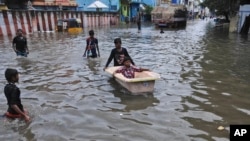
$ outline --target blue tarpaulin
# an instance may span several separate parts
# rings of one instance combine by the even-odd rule
[[[172,4],[177,4],[177,0],[172,0]]]

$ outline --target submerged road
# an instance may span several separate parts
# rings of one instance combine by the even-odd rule
[[[85,47],[89,29],[84,29],[84,33],[79,35],[70,35],[66,33],[36,33],[27,35],[30,52],[28,58],[16,57],[11,47],[12,37],[1,37],[0,48],[1,57],[0,62],[0,87],[2,91],[0,98],[0,113],[4,113],[8,107],[3,91],[6,81],[4,77],[4,70],[9,67],[18,69],[20,73],[20,81],[18,85],[22,93],[22,103],[29,111],[33,120],[28,124],[18,120],[10,121],[1,117],[0,141],[18,140],[27,141],[67,141],[71,140],[78,141],[134,141],[203,141],[208,140],[227,141],[229,136],[229,124],[250,124],[250,109],[249,96],[250,68],[249,62],[250,58],[249,38],[229,33],[227,29],[215,28],[212,21],[188,21],[187,28],[179,30],[164,30],[164,34],[160,34],[160,30],[151,25],[146,24],[142,26],[142,32],[138,34],[135,25],[127,26],[106,27],[95,30],[95,35],[99,40],[101,57],[97,59],[87,59],[82,57]],[[137,65],[151,70],[160,74],[162,79],[156,81],[154,92],[141,95],[133,95],[114,81],[111,76],[104,72],[103,68],[114,45],[113,41],[115,37],[122,37],[122,47],[126,47]],[[220,126],[224,126],[225,130],[216,130]]]

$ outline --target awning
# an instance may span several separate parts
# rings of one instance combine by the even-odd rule
[[[94,2],[87,7],[88,8],[108,8],[108,6],[98,0]]]
[[[145,6],[144,8],[143,4],[141,4],[139,5],[142,10],[145,10]]]

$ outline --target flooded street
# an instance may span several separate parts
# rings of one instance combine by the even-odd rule
[[[250,79],[250,42],[249,37],[242,37],[236,34],[228,33],[227,29],[213,27],[212,21],[188,21],[187,29],[179,30],[164,30],[165,34],[160,34],[160,30],[146,24],[142,28],[142,32],[138,34],[135,24],[128,28],[124,26],[118,27],[94,29],[95,35],[99,41],[101,57],[96,59],[88,59],[82,57],[86,44],[89,29],[84,29],[84,33],[79,35],[69,35],[65,33],[36,33],[27,35],[30,52],[28,58],[16,57],[11,46],[13,37],[0,37],[0,58],[0,86],[1,90],[0,101],[0,110],[1,116],[7,110],[7,104],[3,90],[6,83],[4,72],[7,67],[16,68],[20,73],[20,78],[18,86],[21,91],[22,103],[31,114],[32,122],[28,124],[18,120],[10,121],[4,117],[0,117],[0,141],[7,141],[116,141],[213,141],[228,141],[230,124],[250,124],[250,89],[249,85]],[[122,37],[122,46],[126,48],[137,66],[149,69],[160,74],[162,78],[156,81],[154,92],[141,95],[133,95],[121,86],[109,75],[103,69],[114,45],[113,41],[115,37]],[[219,125],[225,127],[223,131],[218,130]],[[112,61],[109,66],[114,65]]]

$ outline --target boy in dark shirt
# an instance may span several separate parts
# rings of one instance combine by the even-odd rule
[[[28,53],[29,55],[29,50],[27,46],[27,41],[26,37],[23,36],[23,33],[21,29],[18,29],[17,32],[17,36],[14,37],[12,44],[14,50],[17,55],[18,56],[22,56],[27,57]]]
[[[114,66],[122,66],[123,64],[124,57],[127,57],[132,58],[129,55],[126,48],[121,47],[121,45],[122,43],[120,38],[116,38],[114,41],[115,45],[115,48],[111,50],[111,52],[106,64],[104,68],[104,70],[106,69],[112,60],[113,58],[114,62]],[[131,62],[134,66],[134,63],[132,59],[131,60]]]
[[[8,108],[7,112],[5,114],[7,117],[12,118],[23,118],[28,122],[30,121],[30,117],[28,116],[28,112],[24,109],[22,104],[21,103],[20,95],[21,93],[20,89],[15,85],[19,80],[19,75],[17,70],[15,69],[7,68],[5,72],[5,77],[8,82],[5,87],[4,90],[5,95],[7,100]]]

